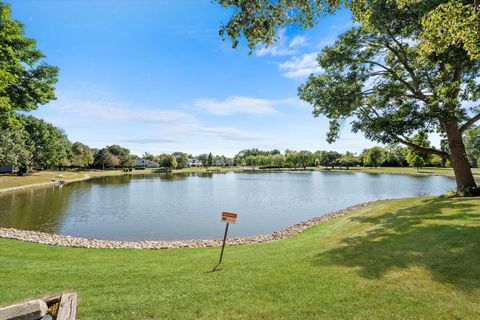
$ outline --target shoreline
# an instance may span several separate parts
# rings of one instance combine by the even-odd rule
[[[407,175],[410,176],[444,176],[450,178],[455,178],[453,175],[433,172],[396,172],[380,171],[376,172],[368,170],[363,170],[353,169],[348,170],[344,169],[332,169],[334,170],[315,168],[311,168],[306,170],[294,170],[290,169],[278,170],[266,170],[262,169],[254,170],[243,170],[239,171],[235,170],[221,170],[220,172],[212,171],[202,171],[188,170],[183,172],[188,173],[212,173],[235,172],[243,173],[254,172],[278,172],[297,171],[320,172],[345,173],[356,173],[379,174]],[[114,174],[109,173],[105,174],[101,174],[92,176],[87,174],[81,178],[66,180],[58,180],[12,187],[0,188],[0,195],[7,193],[19,191],[24,191],[30,189],[34,189],[51,187],[85,181],[91,180],[97,178],[122,175],[120,174]],[[134,174],[156,174],[157,172],[140,172]],[[475,181],[480,182],[480,176],[474,175]],[[174,174],[178,173],[182,173],[182,171],[175,171]]]
[[[0,227],[0,238],[5,238],[53,246],[64,247],[91,248],[102,249],[147,249],[152,250],[182,248],[193,248],[216,247],[222,245],[222,240],[218,239],[212,240],[182,240],[134,241],[101,240],[97,239],[90,239],[42,232]],[[325,222],[354,212],[375,202],[373,201],[354,205],[300,222],[270,234],[254,236],[230,238],[225,242],[229,245],[241,245],[266,243],[292,237],[314,226]]]
[[[30,184],[21,186],[5,188],[0,188],[0,194],[5,193],[20,191],[24,191],[29,189],[33,189],[50,187],[63,185],[73,183],[91,180],[93,177],[89,175],[84,176],[86,177],[76,179],[66,180],[58,180],[42,183]]]

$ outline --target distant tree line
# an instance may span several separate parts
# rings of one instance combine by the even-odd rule
[[[39,169],[94,168],[104,169],[132,167],[137,157],[126,148],[119,145],[112,145],[99,149],[90,147],[80,142],[71,143],[64,131],[43,120],[30,116],[19,114],[0,125],[0,165],[11,165],[22,168],[25,172],[29,168]],[[314,152],[307,150],[286,150],[282,153],[279,149],[272,150],[246,149],[239,152],[232,158],[221,155],[206,153],[195,156],[184,152],[164,153],[156,155],[145,153],[142,157],[147,160],[157,162],[161,168],[180,169],[188,167],[192,159],[197,159],[203,167],[220,166],[279,167],[304,168],[318,166],[329,168],[341,167],[348,169],[355,166],[376,167],[413,167],[417,168],[428,167],[450,166],[449,160],[443,159],[438,155],[421,153],[415,149],[398,145],[390,145],[385,147],[376,146],[364,150],[358,154],[351,152],[340,153],[336,151],[319,150]],[[472,166],[480,166],[480,126],[474,126],[465,132],[465,144],[469,160]],[[416,144],[431,148],[427,134],[421,133],[414,137]]]

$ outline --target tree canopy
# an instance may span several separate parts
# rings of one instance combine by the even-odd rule
[[[260,46],[273,44],[278,27],[294,24],[301,28],[313,27],[323,15],[332,12],[344,4],[352,10],[354,20],[361,23],[340,36],[333,46],[324,48],[318,58],[318,62],[324,72],[309,77],[308,81],[299,88],[299,97],[313,105],[313,116],[326,116],[330,121],[330,129],[327,136],[329,143],[337,139],[344,124],[350,122],[354,132],[363,132],[368,139],[388,144],[402,143],[420,152],[435,154],[451,161],[457,182],[457,187],[460,191],[469,190],[476,187],[467,158],[461,134],[480,119],[480,109],[470,103],[480,100],[480,85],[478,81],[480,61],[474,53],[480,37],[475,37],[472,46],[464,32],[452,32],[447,37],[437,31],[438,22],[442,15],[451,19],[442,21],[444,28],[457,28],[462,22],[457,21],[453,12],[445,12],[445,6],[453,4],[446,0],[421,1],[417,0],[353,0],[349,1],[331,0],[320,1],[286,0],[273,1],[265,0],[244,1],[240,0],[217,0],[221,5],[234,10],[229,22],[221,27],[220,34],[225,38],[231,38],[234,48],[243,34],[251,51]],[[449,150],[440,150],[416,143],[413,137],[421,132],[438,132],[447,138]],[[476,17],[478,10],[477,1],[455,1],[467,7],[469,16]],[[474,33],[478,19],[460,26],[465,30]],[[457,40],[448,39],[455,36]]]
[[[429,1],[419,0],[325,0],[321,1],[313,0],[213,0],[222,6],[233,11],[229,21],[222,26],[219,33],[224,38],[232,39],[232,46],[237,47],[242,36],[247,40],[248,46],[252,52],[259,46],[269,45],[277,40],[276,31],[283,26],[295,25],[302,29],[314,27],[321,17],[345,7],[351,8],[354,20],[373,31],[378,31],[378,27],[389,21],[395,23],[400,19],[410,18],[414,25],[410,29],[417,34],[421,43],[421,51],[426,54],[441,53],[453,45],[461,46],[473,60],[480,57],[480,3],[476,0],[433,0]],[[393,9],[395,13],[394,19],[384,11]]]
[[[49,65],[42,61],[44,57],[43,53],[37,49],[35,40],[24,36],[24,25],[18,21],[12,19],[10,13],[10,6],[0,1],[0,117],[8,115],[17,110],[24,111],[35,110],[38,106],[55,99],[54,89],[54,85],[57,81],[58,68]]]

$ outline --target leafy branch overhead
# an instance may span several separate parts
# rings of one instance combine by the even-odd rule
[[[12,19],[10,15],[10,7],[0,1],[0,116],[10,113],[17,110],[24,111],[30,111],[36,109],[40,105],[47,103],[55,98],[54,89],[54,85],[57,81],[58,72],[58,68],[49,65],[41,61],[44,57],[41,51],[37,49],[35,40],[24,36],[24,24]]]
[[[346,7],[352,9],[354,20],[373,31],[385,22],[390,17],[380,10],[383,5],[396,8],[400,15],[396,16],[397,20],[404,17],[406,13],[415,19],[415,31],[421,42],[420,50],[425,54],[441,53],[451,46],[456,45],[463,47],[473,60],[480,57],[480,2],[476,0],[457,1],[453,0],[391,0],[387,1],[369,0],[269,0],[213,0],[222,6],[233,11],[229,21],[220,28],[220,35],[225,39],[230,39],[234,48],[238,46],[239,41],[243,36],[246,40],[251,52],[259,46],[267,46],[276,41],[276,30],[281,27],[289,25],[295,25],[302,29],[314,27],[319,21],[321,17]],[[393,25],[396,20],[391,20]]]

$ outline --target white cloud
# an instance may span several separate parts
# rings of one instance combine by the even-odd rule
[[[224,128],[221,127],[215,128],[199,127],[199,131],[216,136],[224,140],[230,140],[253,141],[262,140],[263,138],[262,136],[233,128],[226,127]]]
[[[295,36],[289,44],[289,48],[294,49],[301,47],[307,44],[307,40],[306,37],[302,36]]]
[[[125,143],[142,144],[151,144],[170,143],[174,143],[178,142],[177,140],[165,138],[145,137],[122,137],[124,138],[119,138],[118,140]]]
[[[193,104],[198,108],[204,110],[212,114],[219,115],[245,114],[258,115],[268,115],[277,114],[277,111],[273,107],[276,103],[275,101],[263,99],[238,96],[230,97],[224,100],[208,99],[199,99]]]
[[[308,103],[302,101],[295,97],[280,99],[265,99],[249,97],[235,96],[233,97],[229,97],[224,100],[208,99],[199,99],[193,104],[198,108],[212,114],[224,116],[236,114],[248,114],[261,116],[268,115],[275,115],[281,113],[274,107],[281,106],[287,106],[301,108],[305,109],[310,107]]]
[[[302,36],[295,36],[293,39],[289,40],[285,33],[285,29],[281,29],[278,34],[278,40],[275,44],[265,47],[259,48],[256,52],[256,56],[265,56],[269,55],[274,56],[284,56],[295,55],[301,47],[307,45],[307,41],[306,37]]]
[[[121,121],[143,123],[149,123],[153,124],[157,123],[162,124],[180,122],[193,122],[197,121],[194,117],[184,112],[173,110],[155,110],[134,108],[117,104],[102,102],[89,102],[91,101],[73,102],[67,101],[63,100],[54,103],[54,107],[59,111],[71,113],[81,117],[113,121]]]
[[[279,65],[280,70],[282,70],[285,77],[293,79],[301,79],[306,77],[313,73],[317,73],[322,72],[322,68],[318,64],[317,60],[318,52],[312,52],[291,59],[280,64]]]
[[[130,136],[124,135],[111,137],[112,141],[104,141],[105,144],[121,142],[130,145],[150,145],[177,144],[187,140],[191,140],[193,136],[197,138],[214,137],[227,141],[250,141],[264,139],[261,135],[231,127],[208,127],[203,125],[193,116],[185,112],[173,110],[157,110],[137,108],[110,102],[72,101],[62,99],[52,104],[59,115],[68,114],[68,118],[72,118],[72,114],[76,119],[83,118],[89,122],[93,120],[116,125],[120,123],[128,123],[130,128],[125,127],[123,131],[134,133]],[[214,100],[198,100],[200,107],[202,104],[205,108],[212,107],[213,112],[236,112],[245,108],[247,113],[262,114],[271,114],[277,112],[271,107],[276,103],[292,103],[288,99],[272,101],[267,100],[242,97],[234,97],[221,102]],[[137,132],[130,126],[135,123],[140,124],[141,131]],[[216,110],[215,102],[220,104]]]

